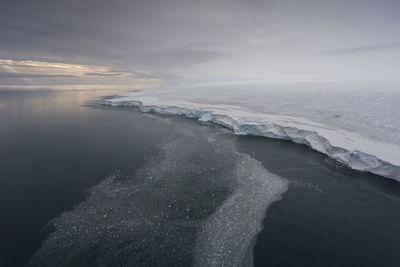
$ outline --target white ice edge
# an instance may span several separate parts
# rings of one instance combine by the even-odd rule
[[[257,113],[251,112],[245,108],[236,106],[193,103],[188,101],[176,101],[172,104],[154,97],[144,96],[139,93],[133,93],[102,101],[103,105],[137,107],[143,112],[152,112],[163,114],[184,116],[221,125],[230,129],[237,135],[253,135],[279,139],[290,140],[296,143],[303,144],[332,158],[356,170],[368,172],[400,181],[400,147],[395,144],[384,143],[380,141],[373,140],[345,130],[304,119],[292,116]]]

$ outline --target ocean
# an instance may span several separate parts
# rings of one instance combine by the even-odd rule
[[[228,266],[399,266],[400,207],[400,186],[398,182],[375,175],[352,170],[305,146],[288,141],[252,136],[237,136],[224,127],[183,117],[143,113],[134,108],[101,106],[102,97],[112,95],[113,91],[4,91],[0,92],[0,241],[0,266]]]

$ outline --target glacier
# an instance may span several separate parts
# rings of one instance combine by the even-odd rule
[[[143,90],[113,97],[102,101],[103,105],[137,107],[143,112],[151,112],[163,114],[184,116],[221,125],[232,130],[235,135],[250,135],[289,140],[309,147],[330,157],[335,160],[356,170],[368,172],[398,181],[400,181],[400,94],[397,89],[397,84],[386,86],[384,90],[375,83],[361,86],[352,84],[344,86],[339,84],[330,85],[315,83],[300,86],[293,84],[277,85],[235,86],[180,87]]]

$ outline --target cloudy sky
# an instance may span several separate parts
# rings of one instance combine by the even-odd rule
[[[263,82],[331,80],[399,80],[400,60],[400,1],[396,0],[218,0],[96,0],[65,1],[61,0],[1,0],[0,5],[0,87],[65,87],[72,88],[90,86],[97,88],[115,86],[136,88],[172,85],[242,82]]]

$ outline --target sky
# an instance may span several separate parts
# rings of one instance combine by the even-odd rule
[[[0,88],[39,87],[68,88],[106,88],[110,87],[141,88],[180,85],[250,82],[380,80],[398,80],[400,67],[400,0],[245,0],[108,0],[82,0],[78,1],[58,0],[1,0],[0,5]]]

